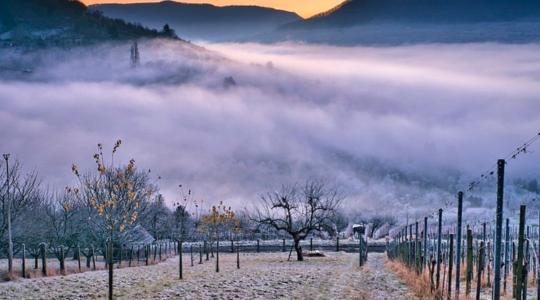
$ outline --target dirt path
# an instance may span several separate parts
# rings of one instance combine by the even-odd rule
[[[241,269],[236,269],[235,256],[230,254],[220,254],[221,272],[216,274],[214,260],[205,261],[201,266],[196,259],[194,267],[190,267],[189,257],[184,257],[184,281],[177,280],[178,258],[172,258],[159,265],[119,269],[115,271],[115,295],[119,299],[298,299],[416,299],[396,276],[384,267],[384,254],[371,254],[365,267],[359,268],[356,254],[330,253],[325,258],[306,258],[305,262],[287,261],[287,253],[264,253],[260,254],[242,254],[241,259]],[[28,280],[20,280],[13,282],[0,284],[0,299],[101,299],[106,297],[106,282],[107,276],[104,270],[86,273]]]

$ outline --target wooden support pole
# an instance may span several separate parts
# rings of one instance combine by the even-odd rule
[[[484,255],[484,245],[485,245],[483,241],[481,241],[480,246],[478,250],[477,263],[477,279],[476,296],[476,300],[480,300],[481,288],[481,281],[482,277],[481,275],[483,267]]]
[[[442,228],[442,214],[443,210],[439,208],[438,215],[438,226],[437,247],[437,254],[436,261],[437,265],[436,274],[436,289],[439,289],[440,279],[441,259],[441,248]]]
[[[453,250],[454,246],[454,234],[450,234],[449,237],[449,250],[448,263],[449,261],[448,270],[448,275],[447,296],[447,300],[451,300],[452,288],[452,278],[453,264],[454,254]]]
[[[509,224],[509,220],[507,217],[506,220],[505,241],[504,268],[504,274],[503,287],[504,293],[506,296],[507,288],[507,284],[509,269],[510,260],[509,258],[510,252],[509,254],[510,246],[510,235]]]
[[[427,245],[428,245],[427,241],[428,233],[428,225],[427,227],[428,221],[428,217],[424,217],[424,222],[423,239],[424,237],[423,246],[423,268],[425,268],[428,263],[428,250]]]
[[[504,181],[504,176],[505,160],[499,159],[497,165],[498,165],[497,190],[496,222],[495,243],[494,275],[493,300],[500,300],[500,292],[501,270],[502,235],[503,215]]]
[[[177,251],[179,256],[179,279],[183,279],[183,256],[182,241],[179,241],[178,243],[178,247]]]
[[[457,214],[456,249],[456,272],[455,287],[455,291],[456,299],[459,299],[460,295],[460,282],[461,262],[460,260],[462,256],[462,219],[463,197],[463,192],[459,190],[458,195],[458,209]]]
[[[520,208],[519,225],[518,240],[517,259],[514,266],[515,270],[515,299],[522,299],[523,295],[523,274],[524,252],[524,244],[525,236],[524,238],[526,211],[526,206],[521,204]]]
[[[467,247],[466,274],[466,295],[469,296],[471,291],[471,286],[473,271],[473,242],[472,231],[469,227],[467,230]]]

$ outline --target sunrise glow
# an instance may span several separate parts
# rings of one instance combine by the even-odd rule
[[[209,3],[217,6],[238,5],[252,5],[266,7],[271,7],[277,9],[285,10],[294,12],[303,17],[306,18],[330,9],[344,1],[340,0],[300,0],[296,1],[284,0],[186,0],[177,2],[194,3]],[[103,3],[133,3],[156,2],[160,2],[163,0],[114,0],[110,1],[104,0],[82,0],[82,2],[88,5]]]

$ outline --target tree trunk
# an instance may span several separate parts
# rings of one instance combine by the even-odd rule
[[[298,239],[294,239],[294,248],[297,254],[297,260],[299,261],[303,261],[303,256],[302,249],[300,245],[300,240]]]

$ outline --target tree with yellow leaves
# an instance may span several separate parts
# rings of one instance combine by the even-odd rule
[[[99,230],[107,236],[107,258],[109,270],[109,299],[113,298],[113,245],[121,241],[127,229],[135,225],[146,204],[150,202],[156,192],[155,186],[148,183],[148,175],[137,171],[135,160],[131,159],[126,167],[118,167],[114,165],[114,157],[121,144],[121,140],[118,140],[113,147],[110,164],[106,164],[102,144],[98,144],[98,151],[93,157],[96,165],[97,173],[89,173],[85,175],[81,175],[76,164],[72,165],[72,171],[78,180],[79,187],[70,188],[70,192],[86,204],[91,213],[91,219]]]
[[[234,211],[230,207],[226,207],[222,202],[217,206],[213,206],[208,214],[202,216],[201,221],[199,227],[199,231],[207,233],[210,237],[215,239],[216,243],[216,272],[219,272],[219,243],[221,235],[225,233],[239,228],[239,222]]]

